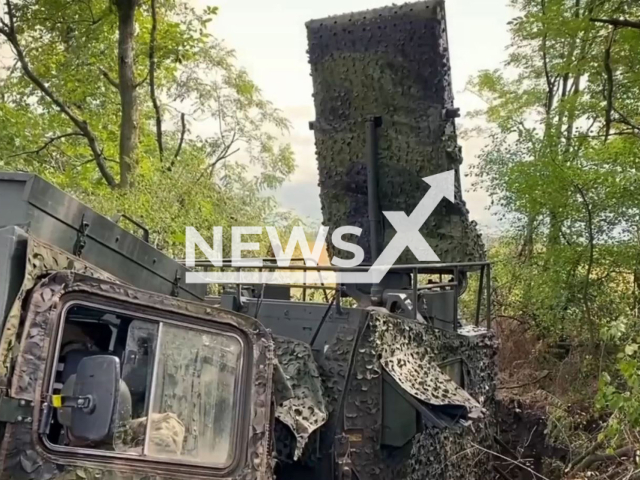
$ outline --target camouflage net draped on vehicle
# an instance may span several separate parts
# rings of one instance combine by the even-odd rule
[[[0,349],[7,366],[12,366],[13,376],[4,378],[4,385],[10,385],[11,397],[36,402],[34,411],[36,415],[31,423],[11,423],[6,425],[0,453],[0,463],[3,467],[0,479],[5,480],[117,480],[177,480],[185,477],[182,473],[162,474],[151,464],[132,465],[123,457],[108,461],[87,455],[79,456],[59,464],[35,442],[47,355],[53,344],[55,326],[62,295],[69,293],[87,294],[127,302],[140,307],[152,305],[160,311],[170,314],[186,315],[206,321],[214,320],[241,330],[253,343],[253,361],[257,368],[251,381],[254,388],[250,404],[251,414],[247,447],[251,461],[242,469],[223,478],[238,480],[266,480],[272,477],[269,460],[266,456],[271,439],[270,424],[270,409],[272,394],[272,368],[275,358],[271,337],[260,323],[248,317],[214,307],[131,288],[121,283],[109,283],[101,280],[119,281],[90,265],[56,248],[30,237],[25,268],[25,280],[13,308],[9,314]],[[155,436],[149,444],[171,455],[189,443],[190,435],[177,415],[151,413],[152,432]],[[130,422],[131,430],[127,445],[137,446],[136,433],[146,425],[146,417]],[[23,310],[22,302],[30,295],[29,310]],[[19,329],[21,317],[25,328]]]
[[[292,459],[297,460],[301,455],[310,435],[324,424],[328,418],[328,414],[318,367],[313,357],[310,344],[284,337],[274,336],[276,358],[283,375],[276,377],[274,388],[276,395],[276,418],[288,426],[295,437],[295,449]],[[287,439],[287,434],[280,434],[276,440],[284,443]]]
[[[345,407],[345,431],[350,432],[361,430],[366,433],[358,443],[350,442],[348,456],[360,479],[417,480],[484,480],[490,477],[490,457],[477,447],[493,449],[494,422],[489,414],[494,411],[497,343],[494,333],[465,326],[459,333],[439,330],[423,323],[379,311],[372,311],[359,345]],[[381,446],[383,417],[383,370],[391,373],[406,391],[429,407],[447,406],[463,404],[467,408],[469,421],[456,422],[451,426],[440,428],[432,426],[423,418],[423,428],[402,448],[385,449]],[[453,358],[459,358],[464,366],[464,391],[449,379],[444,379],[441,372],[434,376],[432,364],[444,362]],[[410,368],[399,375],[395,367],[385,368],[401,361]],[[471,418],[480,411],[488,413],[481,417]],[[444,382],[438,385],[435,379],[440,379]]]

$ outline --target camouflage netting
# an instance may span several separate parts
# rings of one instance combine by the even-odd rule
[[[435,428],[425,423],[423,430],[414,437],[405,448],[389,449],[380,446],[382,435],[383,389],[382,372],[389,365],[389,373],[410,393],[427,405],[453,405],[464,403],[470,411],[479,405],[485,412],[494,413],[497,344],[493,334],[482,329],[465,328],[459,333],[441,331],[424,324],[389,314],[373,311],[359,345],[345,408],[345,430],[351,439],[348,457],[359,479],[464,480],[484,480],[491,477],[489,456],[476,446],[491,449],[494,426],[490,416],[444,428]],[[472,399],[467,397],[452,381],[436,376],[442,383],[434,382],[432,363],[445,361],[459,357],[464,364],[465,389]],[[347,432],[363,431],[362,438],[354,437]],[[400,371],[391,366],[402,364],[408,369]]]
[[[335,442],[336,462],[355,469],[359,479],[478,480],[489,478],[489,456],[477,447],[492,449],[493,424],[490,416],[451,428],[436,428],[426,424],[402,449],[382,447],[383,375],[387,372],[408,392],[425,405],[464,405],[471,416],[477,406],[491,415],[494,409],[496,344],[493,334],[467,326],[455,333],[435,329],[425,324],[378,311],[370,311],[367,321],[341,325],[316,365],[308,345],[282,337],[274,339],[279,368],[275,381],[278,424],[292,437],[290,459],[303,453],[298,462],[315,467]],[[24,326],[15,350],[12,365],[11,395],[35,403],[38,416],[47,348],[50,344],[61,297],[66,292],[86,293],[158,308],[168,312],[218,320],[247,330],[248,335],[257,339],[253,356],[257,370],[252,381],[255,391],[248,449],[250,462],[247,468],[228,478],[249,480],[271,478],[265,460],[271,440],[269,410],[271,394],[271,375],[268,367],[275,362],[270,337],[255,320],[215,308],[158,295],[69,272],[52,275],[34,291],[29,312],[23,312]],[[3,469],[0,479],[50,480],[75,479],[128,480],[184,478],[190,476],[179,472],[163,475],[153,468],[120,458],[107,462],[88,457],[70,460],[65,466],[58,464],[34,441],[38,420],[37,416],[32,424],[18,423],[8,425],[0,453]],[[25,285],[31,287],[43,273],[73,264],[72,257],[32,240],[30,246]],[[157,423],[158,442],[152,439],[152,444],[170,453],[180,449],[180,439],[188,442],[184,424],[172,415],[161,415],[163,421]],[[459,357],[463,362],[465,394],[450,380],[435,372],[433,365]],[[127,448],[135,448],[146,418],[131,422]],[[77,262],[75,267],[89,274],[102,275]],[[344,397],[344,411],[340,406]]]
[[[382,367],[409,393],[425,403],[436,406],[451,405],[465,407],[470,418],[481,418],[485,415],[481,407],[466,391],[461,388],[444,372],[438,367],[435,349],[427,341],[422,348],[416,348],[406,349],[406,344],[397,339],[413,339],[423,337],[427,334],[422,323],[409,322],[404,319],[389,317],[383,314],[372,315],[372,325],[374,329],[376,348]]]
[[[295,463],[316,469],[320,466],[319,459],[334,447],[338,463],[353,469],[359,479],[428,480],[484,480],[490,477],[489,456],[473,445],[492,449],[497,344],[493,333],[471,327],[463,327],[457,333],[438,330],[426,324],[372,309],[361,335],[354,326],[342,325],[317,363],[328,417],[324,424],[309,435],[301,455]],[[464,407],[466,421],[452,420],[453,427],[435,428],[425,419],[422,429],[401,448],[382,446],[384,426],[383,413],[385,408],[383,391],[385,372],[426,408]],[[304,362],[315,367],[310,351],[289,340],[275,338],[278,361],[283,370],[290,369],[297,374],[309,368]],[[295,438],[283,423],[277,421],[275,433],[277,459],[289,464],[294,463]],[[436,365],[453,359],[460,359],[463,366],[464,391]],[[275,381],[276,403],[293,395],[292,382]],[[344,410],[339,408],[345,394]],[[350,374],[349,361],[354,361]],[[299,348],[300,355],[291,355]],[[314,404],[309,397],[305,402]],[[275,413],[281,421],[281,413]]]
[[[11,307],[3,327],[0,343],[0,388],[7,388],[8,373],[13,367],[16,355],[15,347],[20,343],[18,338],[23,303],[31,288],[48,272],[67,270],[90,275],[111,281],[120,281],[113,276],[76,257],[72,256],[60,249],[30,237],[28,242],[27,261],[25,268],[25,276],[17,297]]]
[[[453,119],[446,119],[445,110],[453,107],[444,5],[442,0],[422,2],[339,16],[308,22],[309,59],[312,70],[316,116],[314,127],[324,223],[332,229],[345,225],[354,225],[364,229],[358,241],[369,256],[369,234],[367,198],[367,170],[365,160],[365,120],[371,116],[381,116],[383,125],[379,130],[379,197],[381,210],[411,212],[428,189],[424,177],[456,168],[455,203],[443,200],[420,231],[443,262],[459,262],[484,260],[484,247],[474,221],[470,221],[462,196],[459,169],[462,159]],[[385,245],[394,236],[394,230],[385,220],[384,229]],[[409,251],[397,263],[411,263],[415,260]]]
[[[176,414],[170,413],[154,413],[150,415],[152,419],[151,426],[150,443],[155,452],[169,456],[174,456],[178,455],[182,452],[185,434],[185,427],[183,423]],[[116,432],[114,443],[115,451],[119,452],[136,453],[141,454],[143,448],[147,427],[147,417],[135,419],[128,422]]]
[[[300,457],[295,461],[294,454],[300,453],[297,449],[298,443],[290,428],[280,421],[276,422],[274,434],[277,460],[284,463],[301,465],[314,469],[319,467],[320,461],[324,451],[331,450],[334,441],[333,430],[339,422],[339,407],[345,393],[350,360],[358,337],[358,326],[344,324],[339,327],[335,337],[328,343],[323,355],[321,355],[317,364],[313,359],[309,358],[320,375],[320,386],[323,396],[323,407],[326,411],[326,419],[321,428],[314,431],[308,438]],[[286,364],[290,362],[294,364],[293,369],[300,363],[301,358],[290,354],[282,348],[284,338],[274,337],[278,364],[282,369],[287,368]],[[290,395],[294,395],[292,386],[290,381],[278,381],[277,368],[274,389],[276,404],[280,404],[283,398],[286,399],[287,391],[291,391]],[[276,409],[276,418],[280,420],[280,414]],[[311,399],[307,399],[305,403],[309,403]],[[301,370],[309,368],[305,366]]]
[[[482,420],[474,421],[464,427],[440,429],[428,427],[414,440],[410,461],[403,469],[402,478],[408,480],[424,480],[428,479],[449,480],[484,480],[492,477],[491,456],[477,447],[495,451],[493,440],[496,428],[494,419],[497,375],[497,341],[494,334],[483,329],[468,326],[462,328],[456,333],[430,328],[417,337],[409,336],[419,345],[429,346],[434,355],[434,360],[441,362],[454,358],[461,358],[464,366],[465,391],[471,395],[482,407],[487,414]]]
[[[300,457],[311,433],[318,429],[326,422],[328,415],[323,394],[323,389],[318,368],[312,354],[311,347],[307,343],[283,337],[274,336],[276,358],[283,375],[276,376],[274,385],[276,397],[276,418],[289,427],[295,436],[295,450],[292,456],[295,461]],[[288,436],[282,431],[276,438],[278,450],[284,450]],[[280,458],[287,458],[291,456],[289,452],[278,452]]]

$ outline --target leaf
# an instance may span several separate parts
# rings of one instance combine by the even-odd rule
[[[144,223],[151,231],[154,245],[171,255],[181,256],[184,249],[184,228],[190,225],[205,233],[214,226],[231,224],[252,225],[264,223],[264,217],[277,209],[269,190],[277,188],[296,170],[293,152],[280,134],[286,133],[289,122],[262,94],[245,70],[236,65],[234,52],[211,34],[208,24],[218,12],[218,7],[195,8],[186,0],[158,2],[155,82],[158,98],[162,98],[161,117],[165,155],[160,159],[156,136],[156,114],[146,86],[136,89],[139,122],[132,187],[125,191],[111,189],[104,183],[85,137],[79,136],[64,137],[38,152],[32,153],[50,139],[76,129],[52,102],[40,93],[17,67],[0,75],[0,169],[34,172],[78,198],[102,214],[126,213]],[[32,69],[44,84],[74,112],[82,116],[93,131],[109,167],[116,173],[119,167],[122,110],[118,89],[112,86],[101,72],[106,70],[112,78],[118,78],[118,14],[111,2],[64,2],[60,0],[21,3],[16,20],[22,46]],[[141,2],[135,14],[134,65],[136,81],[141,81],[149,75],[148,55],[152,22],[148,5]],[[185,112],[185,133],[179,155],[175,158],[181,136],[181,112]],[[123,225],[134,233],[139,233],[133,226]]]

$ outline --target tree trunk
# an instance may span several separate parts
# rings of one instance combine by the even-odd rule
[[[518,255],[519,259],[524,261],[528,261],[531,257],[533,253],[534,243],[534,233],[535,228],[536,218],[533,214],[529,213],[527,219],[527,223],[524,236]]]
[[[138,144],[138,136],[137,99],[133,52],[134,48],[135,24],[135,16],[138,0],[116,0],[119,20],[118,43],[119,92],[121,101],[120,150],[119,154],[120,168],[120,187],[125,189],[131,187],[131,175],[135,167]]]

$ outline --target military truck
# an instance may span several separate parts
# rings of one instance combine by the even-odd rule
[[[454,201],[441,201],[421,230],[442,261],[424,263],[405,256],[377,284],[225,285],[220,294],[210,295],[206,285],[185,283],[187,267],[149,245],[150,232],[126,214],[109,220],[35,175],[0,172],[0,479],[344,479],[486,479],[492,476],[489,456],[494,430],[496,340],[491,332],[490,271],[479,236],[462,201],[448,60],[444,6],[440,0],[430,1],[313,21],[307,23],[317,116],[313,124],[317,148],[324,222],[333,230],[346,223],[363,226],[362,243],[372,264],[395,234],[381,212],[397,210],[412,212],[429,187],[419,178],[451,170],[456,172]],[[459,299],[470,292],[468,276],[478,276],[475,317],[468,322],[460,316]],[[324,273],[359,269],[301,264],[292,266],[320,279]],[[326,301],[308,301],[309,289],[326,293]],[[142,233],[137,237],[121,226],[128,221]],[[275,260],[266,260],[264,270],[282,269]],[[205,272],[215,266],[200,260],[196,267]],[[293,290],[303,291],[299,300],[293,300]]]

